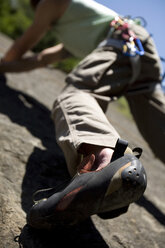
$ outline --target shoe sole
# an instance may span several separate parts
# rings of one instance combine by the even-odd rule
[[[49,229],[59,225],[73,225],[85,219],[94,214],[99,214],[127,206],[141,197],[145,190],[147,181],[145,170],[139,160],[134,155],[126,155],[111,163],[99,171],[86,173],[74,177],[67,187],[61,192],[56,193],[50,197],[46,201],[42,201],[33,206],[27,218],[28,224],[36,228],[42,229],[43,228]]]

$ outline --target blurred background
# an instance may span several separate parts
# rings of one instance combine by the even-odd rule
[[[15,39],[19,37],[29,26],[33,20],[34,13],[29,4],[30,0],[0,0],[0,31],[13,39]],[[38,52],[45,48],[52,46],[56,44],[56,38],[54,33],[51,29],[36,46],[35,46],[33,50],[34,52]],[[53,65],[54,67],[62,70],[67,73],[71,71],[74,66],[79,62],[79,60],[74,58],[66,59],[65,61],[57,63]]]
[[[98,2],[114,10],[118,13],[123,16],[130,16],[134,18],[140,16],[144,19],[143,24],[146,25],[147,30],[151,33],[155,41],[160,57],[165,58],[164,40],[165,36],[165,17],[164,19],[165,1],[163,0],[127,0],[95,0]],[[15,39],[21,35],[31,23],[33,19],[33,12],[30,6],[29,1],[31,0],[0,0],[0,32],[4,33],[13,39]],[[37,46],[32,51],[37,52],[47,47],[54,45],[56,40],[55,35],[53,31],[49,31]],[[78,60],[74,58],[71,58],[61,63],[61,62],[54,65],[55,68],[59,68],[66,72],[68,72],[77,64]],[[162,84],[165,91],[165,79]],[[163,62],[162,66],[164,71],[165,65]]]

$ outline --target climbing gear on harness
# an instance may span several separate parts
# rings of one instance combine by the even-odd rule
[[[115,17],[115,18],[110,24],[110,30],[105,40],[104,40],[100,43],[98,47],[112,46],[113,47],[121,51],[124,55],[124,56],[128,56],[130,59],[131,64],[132,68],[132,77],[128,83],[128,84],[124,90],[125,93],[128,89],[130,85],[134,83],[138,77],[140,73],[141,68],[140,57],[144,55],[144,49],[140,40],[131,29],[129,22],[129,20],[125,19],[120,18],[122,17]],[[116,34],[117,38],[113,38]]]
[[[130,26],[126,19],[123,19],[119,17],[115,17],[115,18],[110,24],[111,28],[111,32],[113,32],[116,30],[121,32],[120,36],[124,42],[123,43],[123,54],[127,56],[133,56],[140,55],[140,56],[144,55],[144,50],[142,45],[140,39],[137,38],[135,34],[130,28]]]
[[[77,174],[63,190],[50,196],[47,200],[41,201],[33,206],[27,218],[28,224],[39,229],[49,229],[59,225],[73,225],[85,219],[94,214],[99,214],[118,209],[125,208],[125,212],[128,205],[141,197],[145,190],[147,181],[146,180],[146,173],[140,161],[132,154],[127,154],[111,162],[101,170],[97,171],[92,171],[88,173]]]
[[[128,86],[135,82],[139,74],[141,69],[140,56],[143,56],[144,54],[144,50],[142,45],[140,39],[137,38],[135,34],[130,28],[130,26],[126,19],[123,19],[119,17],[116,17],[110,24],[111,28],[112,26],[112,31],[117,31],[122,33],[120,34],[123,41],[123,44],[122,51],[125,56],[129,56],[132,68],[132,77],[128,85],[125,90],[125,92],[128,88]]]
[[[140,39],[137,38],[133,40],[133,39],[130,38],[129,42],[125,42],[125,44],[123,46],[123,54],[127,56],[133,56],[140,55],[140,56],[144,55],[144,49],[140,40]]]

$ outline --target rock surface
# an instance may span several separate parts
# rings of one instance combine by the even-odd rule
[[[32,205],[32,193],[39,189],[52,187],[68,179],[69,177],[63,155],[55,141],[54,128],[53,124],[50,118],[50,111],[54,100],[64,85],[64,79],[65,75],[59,71],[47,69],[40,69],[29,73],[11,74],[7,74],[6,77],[0,76],[0,248],[13,248],[17,247],[32,248],[76,247],[125,248],[164,248],[165,242],[165,166],[159,159],[155,158],[148,146],[139,133],[133,121],[129,120],[120,114],[115,103],[111,104],[107,113],[108,117],[120,133],[123,138],[130,141],[131,146],[141,146],[144,150],[142,161],[146,169],[148,176],[148,187],[143,197],[136,203],[131,205],[128,212],[124,215],[112,220],[101,220],[99,217],[95,216],[81,224],[68,229],[58,229],[50,232],[38,231],[32,229],[26,225],[26,214]],[[0,37],[0,53],[3,54],[9,46],[11,42],[8,38],[1,34]]]

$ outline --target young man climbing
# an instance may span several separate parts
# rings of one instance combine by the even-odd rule
[[[132,21],[122,18],[114,11],[92,0],[30,0],[35,12],[35,17],[31,26],[12,46],[4,56],[0,65],[0,72],[17,72],[26,71],[45,66],[50,63],[60,61],[71,54],[83,59],[78,65],[66,78],[66,87],[57,98],[52,108],[52,118],[55,124],[57,141],[64,153],[69,172],[73,179],[66,188],[59,192],[33,206],[28,216],[28,223],[37,228],[50,228],[58,224],[74,224],[93,214],[98,214],[103,218],[111,218],[127,211],[129,204],[135,201],[143,194],[146,187],[146,175],[144,169],[139,160],[127,147],[127,142],[121,140],[119,134],[106,118],[105,113],[108,103],[115,97],[126,95],[130,104],[132,112],[139,127],[147,140],[152,142],[154,151],[163,157],[165,153],[155,145],[155,135],[150,135],[154,130],[148,131],[147,121],[151,116],[149,104],[152,99],[162,114],[155,112],[159,123],[163,123],[165,104],[164,96],[159,87],[161,80],[161,68],[159,58],[152,40],[146,30]],[[53,28],[60,43],[54,47],[48,48],[30,57],[22,56],[39,41],[49,28]],[[162,145],[164,141],[161,136],[165,133],[161,130],[156,133]],[[138,102],[139,96],[145,105],[142,110]],[[136,92],[140,93],[137,99]]]

